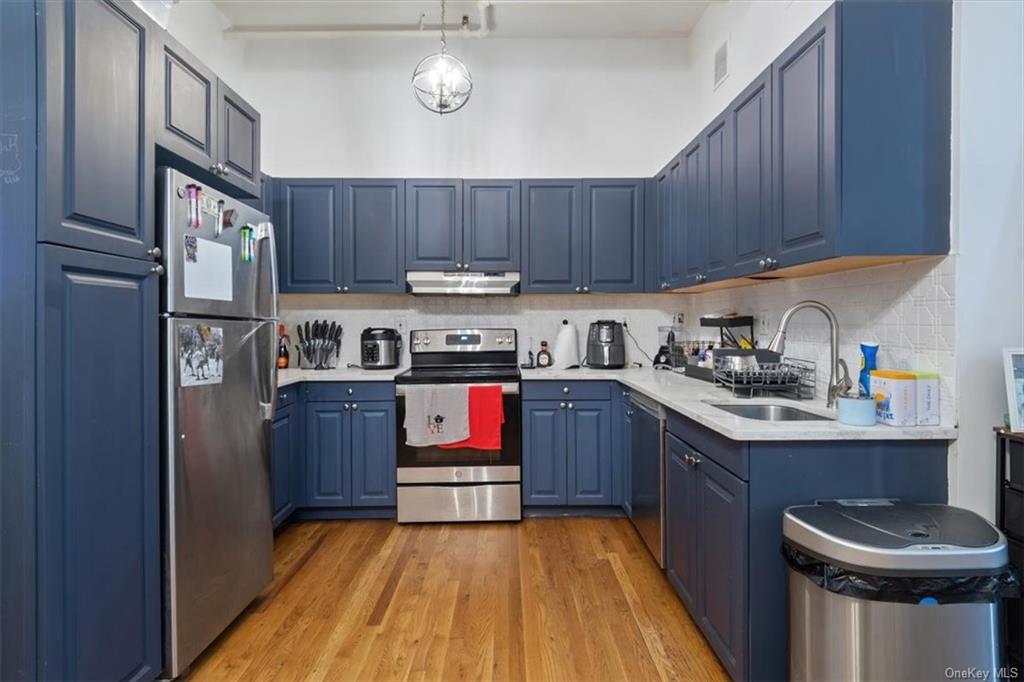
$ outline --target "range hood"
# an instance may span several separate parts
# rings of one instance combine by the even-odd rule
[[[519,294],[520,273],[516,272],[411,271],[407,273],[407,289],[411,294],[438,295],[510,296]]]

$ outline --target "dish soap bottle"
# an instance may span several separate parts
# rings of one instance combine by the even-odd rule
[[[550,353],[548,350],[548,341],[541,341],[541,347],[536,358],[536,364],[538,368],[543,368],[550,367],[552,363],[552,358]]]
[[[859,376],[859,392],[861,396],[871,396],[870,377],[871,370],[877,369],[877,354],[879,347],[879,343],[863,342],[860,345],[862,354],[861,361],[861,368]]]

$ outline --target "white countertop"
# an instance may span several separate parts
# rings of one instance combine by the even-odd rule
[[[565,370],[543,369],[522,370],[523,381],[546,380],[562,381],[577,380],[594,380],[617,381],[655,400],[666,407],[731,439],[743,441],[840,440],[951,440],[957,438],[957,429],[953,426],[894,427],[880,424],[868,427],[848,426],[835,421],[836,412],[825,407],[825,400],[798,401],[773,398],[736,399],[727,389],[670,371],[645,368],[632,368],[616,370],[587,369]],[[709,402],[721,403],[755,404],[766,403],[791,405],[800,409],[831,417],[832,421],[770,422],[739,417],[712,406]]]
[[[368,370],[356,367],[350,368],[340,367],[336,369],[319,370],[305,369],[290,369],[278,370],[278,387],[282,388],[296,383],[309,381],[318,382],[355,382],[378,381],[388,382],[392,381],[396,375],[406,370],[406,368]]]
[[[825,408],[824,400],[798,401],[772,398],[758,399],[734,398],[728,390],[706,382],[668,371],[645,368],[606,370],[584,368],[575,370],[523,369],[522,374],[523,381],[578,381],[583,380],[616,381],[655,400],[670,409],[732,439],[743,441],[885,440],[951,440],[957,438],[957,428],[951,425],[896,428],[880,424],[869,427],[847,426],[834,421],[836,412]],[[390,381],[407,368],[372,370],[357,368],[339,368],[332,370],[312,370],[292,369],[278,370],[278,386],[282,387],[305,381],[333,382],[356,381]],[[739,417],[712,406],[709,402],[750,404],[767,403],[791,405],[804,410],[832,417],[833,421],[769,422]]]

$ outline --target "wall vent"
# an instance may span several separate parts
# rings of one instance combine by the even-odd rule
[[[728,46],[729,42],[727,38],[716,51],[714,57],[714,87],[717,88],[726,78],[728,74]]]

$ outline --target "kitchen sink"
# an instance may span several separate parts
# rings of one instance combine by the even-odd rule
[[[831,418],[786,405],[762,404],[708,403],[712,406],[738,416],[746,418],[767,421],[830,421]]]

